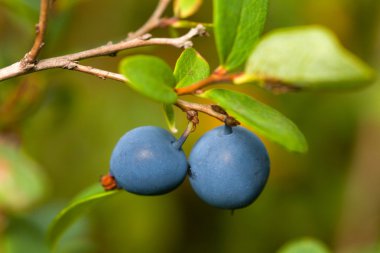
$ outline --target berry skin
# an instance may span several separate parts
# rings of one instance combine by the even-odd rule
[[[188,165],[185,155],[174,136],[164,129],[152,126],[144,126],[132,130],[126,133],[119,141],[113,151],[110,163],[110,173],[115,179],[118,187],[122,188],[129,192],[142,195],[157,195],[169,192],[181,184],[186,176]]]
[[[189,173],[191,186],[197,195],[204,201],[212,206],[225,209],[236,209],[245,207],[251,204],[259,195],[262,191],[268,178],[270,169],[270,164],[268,154],[264,145],[256,135],[242,127],[236,127],[220,126],[208,132],[200,138],[194,146],[189,157],[190,169]]]

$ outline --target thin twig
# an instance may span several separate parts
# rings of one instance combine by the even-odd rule
[[[236,119],[230,116],[220,107],[216,105],[202,104],[190,102],[184,100],[178,99],[174,105],[176,106],[188,114],[188,120],[193,122],[195,126],[199,122],[198,119],[197,112],[201,112],[213,117],[221,121],[230,126],[235,126],[241,124]],[[66,65],[62,67],[65,69],[89,74],[100,78],[104,80],[109,79],[125,83],[130,82],[127,78],[120,74],[107,71],[99,69],[89,66],[82,65],[74,62],[70,62]],[[191,112],[196,113],[195,115],[190,114]]]
[[[161,17],[163,13],[166,9],[171,0],[160,0],[155,10],[151,16],[146,22],[143,26],[141,26],[138,30],[134,32],[129,34],[127,40],[130,40],[141,36],[147,33],[151,30],[155,28],[160,25],[161,21]]]
[[[175,105],[184,111],[194,110],[195,111],[199,111],[207,114],[220,120],[224,122],[227,116],[228,115],[222,114],[217,112],[212,109],[211,105],[205,104],[201,104],[190,102],[184,100],[178,99]]]
[[[126,49],[146,46],[155,45],[168,45],[180,48],[184,48],[191,47],[192,45],[191,39],[197,36],[201,36],[205,34],[205,29],[201,24],[195,28],[191,29],[189,32],[182,36],[177,38],[149,38],[145,36],[126,41],[122,41],[118,43],[114,44],[109,43],[103,46],[80,52],[42,60],[30,66],[22,66],[21,61],[13,64],[7,67],[0,69],[0,81],[34,72],[55,68],[66,68],[71,64],[84,59],[92,58],[102,56],[112,56],[121,51]]]
[[[38,55],[40,51],[44,44],[44,42],[43,42],[46,29],[47,25],[47,20],[49,5],[49,0],[41,0],[40,5],[39,23],[36,26],[36,36],[34,42],[34,43],[31,49],[24,57],[21,62],[24,66],[26,66],[35,62]]]
[[[216,74],[214,73],[207,78],[200,81],[189,86],[181,88],[176,88],[176,93],[179,95],[183,95],[195,93],[202,88],[203,88],[209,85],[217,83],[229,82],[233,81],[233,79],[242,74],[238,73],[239,74]]]
[[[66,69],[72,70],[76,71],[93,75],[98,77],[104,80],[106,79],[110,79],[122,82],[128,82],[128,79],[122,75],[120,74],[107,71],[100,69],[95,68],[90,66],[81,65],[73,62],[69,64]]]
[[[236,119],[230,116],[220,107],[216,105],[202,104],[190,102],[184,100],[178,99],[174,105],[176,106],[188,114],[188,120],[193,122],[195,126],[199,122],[198,119],[197,112],[201,112],[213,117],[221,121],[230,126],[235,126],[241,124]],[[125,83],[129,81],[123,75],[95,68],[94,67],[81,65],[77,63],[71,62],[70,64],[64,67],[64,69],[76,71],[93,75],[102,79],[110,79]],[[190,114],[195,112],[195,115]]]
[[[184,100],[178,99],[174,105],[182,110],[187,113],[192,112],[201,112],[213,117],[221,121],[230,126],[235,126],[241,124],[236,119],[230,116],[220,107],[216,105],[202,104],[190,102]],[[110,79],[124,83],[129,82],[127,78],[120,74],[107,71],[99,69],[89,66],[82,65],[72,62],[67,65],[63,67],[64,69],[76,71],[93,75],[100,78],[104,80],[106,79]],[[193,121],[194,125],[198,123],[197,118],[198,118],[196,113],[196,121],[193,120],[193,118],[189,118],[188,114],[188,120]]]
[[[218,111],[214,109],[214,105],[204,104],[200,104],[186,101],[179,99],[178,99],[175,104],[175,105],[181,109],[186,112],[189,111],[193,111],[202,112],[219,120],[231,126],[235,126],[240,124],[237,120],[227,114],[228,113]]]

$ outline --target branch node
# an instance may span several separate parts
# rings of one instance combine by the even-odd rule
[[[194,127],[199,123],[198,112],[194,110],[188,110],[187,112],[186,110],[187,119],[193,123],[194,125]]]
[[[71,61],[69,61],[64,65],[61,67],[65,69],[71,70],[75,69],[77,66],[77,64]]]
[[[227,126],[231,126],[232,127],[240,125],[240,122],[235,119],[235,118],[231,116],[227,116],[225,119],[225,121],[224,121]]]
[[[194,30],[196,33],[197,34],[202,37],[203,36],[208,36],[209,34],[208,35],[206,28],[201,24],[199,24],[194,28],[191,29]]]
[[[30,54],[30,52],[29,52],[25,54],[23,58],[22,58],[20,62],[20,67],[23,69],[21,70],[28,71],[32,69],[35,68],[36,64],[37,64],[37,60],[32,60]]]
[[[191,41],[191,39],[197,36],[205,36],[206,34],[206,30],[204,26],[200,24],[193,28],[192,28],[189,32],[182,37],[175,39],[179,41],[175,44],[176,47],[181,48],[188,48],[193,46],[193,44]]]
[[[228,115],[226,111],[220,106],[213,104],[215,105],[211,105],[211,109],[216,112],[224,115]]]
[[[144,40],[148,40],[152,38],[153,37],[152,34],[148,33],[145,34],[139,37],[139,39]]]
[[[41,0],[40,7],[39,22],[35,26],[35,34],[36,34],[34,42],[32,47],[25,57],[22,59],[21,66],[25,67],[28,64],[33,63],[35,66],[35,62],[43,45],[44,35],[46,31],[47,22],[47,18],[49,5],[49,0]],[[25,69],[28,70],[30,69]]]
[[[184,49],[190,48],[193,47],[193,42],[189,41],[185,41],[182,46]]]
[[[35,33],[36,35],[40,33],[40,25],[39,24],[35,24]]]

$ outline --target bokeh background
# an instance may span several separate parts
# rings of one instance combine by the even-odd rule
[[[277,109],[294,121],[304,133],[309,143],[309,153],[302,155],[289,152],[263,139],[269,151],[272,165],[270,179],[264,191],[254,204],[233,214],[213,208],[200,201],[192,191],[187,181],[171,194],[154,197],[143,197],[125,193],[100,203],[74,225],[61,242],[58,252],[141,252],[145,253],[204,252],[253,252],[268,253],[275,252],[288,241],[306,237],[316,238],[324,243],[334,252],[351,253],[380,253],[380,88],[378,83],[365,89],[341,92],[298,93],[279,95],[248,85],[238,88]],[[0,88],[0,252],[49,252],[44,243],[44,232],[54,216],[69,200],[86,187],[98,181],[101,175],[107,173],[111,152],[118,139],[127,131],[142,125],[153,125],[166,128],[161,105],[145,98],[116,81],[99,79],[85,74],[63,70],[51,70],[2,82]],[[50,18],[46,42],[41,57],[51,57],[95,47],[110,41],[118,41],[144,23],[154,9],[157,1],[141,0],[75,1],[61,0],[56,2]],[[282,27],[318,24],[326,26],[335,32],[344,46],[378,70],[380,65],[380,0],[271,0],[265,31]],[[33,28],[38,18],[39,0],[0,0],[0,66],[6,66],[20,59],[33,43]],[[151,47],[129,50],[112,57],[86,60],[85,64],[117,72],[119,59],[131,54],[150,54],[163,57],[172,67],[182,50],[170,47]],[[210,62],[212,68],[217,67],[217,57],[212,33],[209,38],[196,38],[194,47]],[[190,136],[184,147],[187,155],[196,140],[206,131],[221,123],[202,115],[196,132]],[[191,20],[211,23],[212,4],[210,0],[205,0],[200,10]],[[186,125],[185,115],[177,109],[177,127],[182,131]],[[155,30],[155,36],[169,36],[167,30]],[[172,16],[169,9],[165,15]]]

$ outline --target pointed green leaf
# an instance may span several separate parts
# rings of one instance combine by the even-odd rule
[[[268,79],[272,82],[282,83],[301,88],[346,88],[358,86],[369,83],[373,78],[373,71],[357,58],[341,46],[334,35],[329,31],[324,28],[316,26],[309,27],[287,28],[274,31],[267,35],[260,41],[247,62],[245,72],[257,79]]]
[[[180,57],[178,59],[175,68],[174,73],[175,79],[176,77],[177,83],[176,88],[180,88],[185,87],[204,79],[209,76],[210,72],[210,68],[207,62],[196,50],[192,48],[187,48],[189,49],[184,50]]]
[[[43,172],[39,165],[19,149],[0,141],[0,210],[6,211],[10,213],[23,211],[29,208],[44,196],[48,189],[47,181]]]
[[[166,122],[171,132],[175,133],[179,132],[178,131],[175,124],[175,115],[173,107],[171,104],[163,104],[164,113]]]
[[[201,0],[175,0],[173,4],[174,13],[176,17],[182,18],[186,18],[194,14],[195,14],[202,4],[203,1]]]
[[[151,56],[137,55],[138,56],[125,57],[120,64],[120,73],[124,75],[128,80],[132,88],[148,97],[157,101],[171,104],[176,102],[177,96],[173,88],[176,82],[171,69],[164,61],[159,58]]]
[[[293,242],[291,242],[287,244],[278,251],[278,253],[324,253],[328,253],[330,252],[325,245],[318,241],[314,239],[303,239]]]
[[[237,68],[245,62],[256,43],[263,29],[265,22],[267,11],[268,0],[237,0],[233,1],[227,0],[214,0],[214,14],[213,12],[215,38],[220,62],[223,67],[228,70],[232,70]]]
[[[55,217],[50,226],[48,233],[48,242],[51,248],[54,248],[57,242],[66,229],[81,215],[86,211],[93,205],[121,191],[116,190],[110,191],[106,191],[99,185],[101,184],[97,184],[90,187],[85,190],[72,200],[70,204],[65,208]]]
[[[207,98],[212,100],[222,107],[232,116],[243,123],[254,128],[258,133],[279,144],[291,151],[302,152],[307,152],[307,143],[303,135],[294,123],[274,109],[253,99],[252,97],[235,91],[222,89],[212,89],[206,91],[199,96]]]

